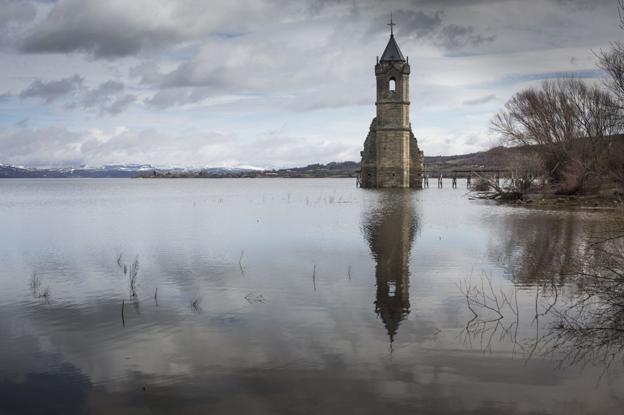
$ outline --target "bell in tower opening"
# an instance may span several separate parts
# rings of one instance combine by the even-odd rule
[[[361,153],[361,166],[359,182],[362,188],[422,188],[423,160],[423,153],[419,150],[417,141],[411,129],[409,118],[409,81],[410,67],[408,61],[404,57],[394,37],[393,30],[394,24],[391,17],[390,24],[391,32],[389,41],[381,57],[375,66],[375,74],[377,82],[376,115],[372,122]]]

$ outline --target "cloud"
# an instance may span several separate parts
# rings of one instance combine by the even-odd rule
[[[315,16],[320,14],[324,9],[329,8],[333,6],[340,5],[349,5],[354,11],[357,10],[357,3],[351,0],[309,0],[308,3],[308,10],[311,14]]]
[[[464,100],[462,105],[471,106],[480,105],[491,101],[495,99],[496,98],[496,94],[489,94],[482,97],[477,98],[473,99]]]
[[[115,115],[123,111],[126,107],[138,98],[134,95],[125,93],[125,86],[123,83],[111,80],[101,83],[98,87],[91,89],[85,86],[84,78],[76,74],[70,77],[49,81],[35,80],[26,88],[19,93],[19,97],[23,99],[39,99],[48,104],[61,100],[65,101],[65,107],[69,109],[81,108],[88,110],[97,110],[101,114]]]
[[[491,34],[487,35],[478,32],[474,26],[453,23],[449,23],[446,13],[442,10],[437,10],[426,12],[419,10],[411,10],[407,9],[398,11],[400,25],[396,28],[397,34],[400,38],[417,39],[423,41],[427,41],[440,48],[446,50],[459,50],[468,47],[475,47],[495,41],[496,36]],[[377,23],[382,20],[380,16],[372,31],[377,33],[385,27]]]
[[[46,166],[59,164],[70,165],[79,165],[83,162],[76,147],[71,145],[79,141],[80,135],[59,127],[53,127],[41,129],[32,129],[24,127],[0,130],[0,151],[2,159],[0,163],[7,164],[35,166]]]
[[[130,94],[126,94],[121,96],[116,97],[111,103],[102,107],[102,111],[111,115],[116,115],[120,113],[126,109],[130,104],[134,103],[137,99],[136,95]]]
[[[435,44],[445,49],[452,50],[457,50],[469,46],[475,47],[487,43],[493,42],[495,39],[495,35],[484,35],[476,33],[474,28],[470,26],[463,26],[455,24],[449,24],[441,29],[434,40]]]
[[[420,11],[403,10],[398,13],[401,17],[401,24],[397,31],[402,35],[413,36],[417,38],[424,38],[432,35],[442,28],[443,24],[443,18],[444,14],[441,10],[437,10],[431,13],[427,13]]]
[[[21,0],[0,0],[0,28],[7,28],[8,26],[30,21],[34,19],[36,15],[36,10],[33,4],[29,2]]]
[[[96,88],[85,93],[81,100],[81,105],[88,108],[97,106],[103,99],[108,99],[112,95],[116,94],[124,90],[124,84],[120,82],[115,81],[107,81],[101,84]]]
[[[281,0],[268,0],[253,2],[234,0],[226,4],[211,4],[210,13],[206,13],[204,2],[197,0],[174,2],[162,0],[136,0],[129,2],[122,0],[60,0],[43,12],[44,18],[33,24],[17,44],[19,51],[27,53],[86,53],[92,57],[110,59],[140,55],[146,52],[161,53],[165,50],[184,44],[199,44],[211,36],[225,39],[242,34],[268,30],[284,22],[296,23],[304,30],[311,16],[317,18],[324,12],[325,17],[333,15],[339,18],[369,20],[367,14],[384,10],[383,14],[379,13],[371,30],[376,33],[385,30],[386,11],[394,8],[402,21],[398,33],[432,41],[440,48],[458,49],[467,46],[476,46],[493,39],[493,35],[482,35],[474,26],[447,22],[445,12],[440,9],[428,12],[422,11],[407,2],[399,1],[383,9],[373,1],[359,3],[343,0],[316,0],[302,4]]]
[[[188,0],[175,2],[168,0],[60,0],[52,6],[43,19],[32,26],[28,34],[24,36],[18,44],[18,50],[27,53],[84,53],[96,58],[112,59],[137,55],[147,52],[159,53],[170,47],[185,43],[198,43],[208,37],[229,38],[280,22],[318,14],[337,5],[350,4],[339,0],[318,0],[302,7],[298,4],[284,0],[263,0],[259,1],[233,0],[226,3],[212,2],[208,4],[203,0]]]
[[[0,0],[0,133],[12,130],[18,121],[26,119],[33,135],[53,124],[73,126],[67,134],[72,144],[67,150],[58,141],[58,154],[48,148],[51,158],[65,161],[140,160],[171,162],[174,154],[184,164],[249,164],[306,163],[309,154],[329,161],[341,157],[356,158],[375,110],[375,56],[380,55],[388,40],[389,11],[394,12],[396,38],[411,64],[410,90],[412,125],[434,135],[421,137],[425,150],[449,154],[475,149],[472,138],[464,140],[463,131],[487,131],[492,105],[545,78],[556,77],[574,70],[579,76],[598,78],[593,50],[599,50],[622,36],[613,0],[553,0],[533,2],[514,0],[391,0],[387,1],[313,0],[301,3],[287,0],[234,0],[207,4],[205,0],[60,0],[56,1]],[[270,139],[261,132],[272,130],[286,122],[286,130]],[[36,160],[14,141],[24,153],[23,160]],[[126,133],[113,130],[118,124],[127,127]],[[303,154],[287,151],[289,142]]]
[[[151,97],[145,100],[145,103],[150,106],[159,109],[164,109],[174,106],[192,104],[202,101],[218,92],[212,89],[199,86],[201,87],[177,87],[161,89],[158,91]]]
[[[20,35],[24,26],[36,17],[36,8],[32,3],[22,0],[0,0],[0,46],[6,46],[14,42]]]
[[[574,10],[583,10],[583,11],[596,9],[597,8],[607,6],[616,6],[612,0],[554,0],[556,4]]]
[[[314,163],[326,163],[332,161],[338,161],[351,160],[353,152],[346,144],[323,138],[308,136],[296,136],[284,135],[279,132],[270,132],[255,140],[247,146],[241,148],[239,161],[240,165],[264,166],[269,167],[290,167],[301,166]],[[267,164],[266,160],[271,160],[271,164]]]
[[[138,132],[132,132],[122,126],[107,132],[97,129],[74,131],[55,126],[42,128],[13,128],[0,132],[0,152],[2,159],[0,163],[33,166],[62,166],[99,165],[119,163],[146,162],[158,164],[173,161],[182,164],[188,160],[188,156],[211,142],[208,138],[187,138],[167,136],[154,131],[146,130]],[[169,157],[164,155],[170,153]]]
[[[123,111],[127,106],[136,101],[137,97],[131,94],[124,94],[125,89],[125,85],[120,82],[109,80],[99,85],[98,87],[91,90],[86,90],[80,99],[74,106],[80,106],[86,109],[98,109],[103,114],[116,115]]]
[[[138,1],[128,2],[115,0],[107,1],[77,0],[64,0],[56,3],[44,20],[33,28],[31,32],[19,45],[20,51],[28,53],[58,53],[81,52],[87,53],[97,58],[110,58],[134,55],[143,50],[168,46],[183,39],[183,30],[168,20],[171,10],[164,2]]]
[[[366,48],[360,47],[358,35],[333,50],[328,51],[328,47],[337,35],[328,29],[322,37],[317,35],[313,42],[305,40],[324,29],[312,25],[305,29],[286,28],[277,33],[255,34],[255,41],[245,36],[224,40],[209,40],[194,55],[167,72],[149,64],[141,64],[131,69],[130,75],[143,85],[157,90],[146,102],[150,106],[161,109],[173,106],[192,104],[200,102],[220,103],[236,95],[240,101],[263,100],[265,107],[276,104],[279,109],[312,109],[337,107],[361,104],[370,91],[355,90],[351,93],[344,93],[357,82],[367,80],[372,84],[375,78],[369,73],[374,62],[367,63],[368,69],[354,65],[351,59],[370,50],[369,56],[374,57],[383,47],[383,39],[377,48],[367,44]]]
[[[424,151],[425,155],[431,156],[457,154],[466,154],[486,150],[493,147],[494,142],[487,129],[475,129],[471,127],[447,130],[439,128],[421,130],[417,128],[415,133],[419,140],[419,147]]]
[[[19,93],[20,98],[24,99],[29,98],[37,98],[42,100],[47,103],[50,103],[60,98],[77,93],[82,88],[84,79],[76,74],[72,76],[54,81],[45,82],[40,80],[35,80],[25,89]]]
[[[84,165],[97,166],[119,163],[130,163],[151,164],[157,166],[223,166],[227,167],[246,166],[269,167],[298,166],[314,163],[349,159],[354,150],[347,145],[332,140],[306,135],[292,136],[278,130],[266,132],[247,142],[243,142],[230,132],[206,131],[201,134],[187,135],[166,134],[150,129],[134,131],[124,127],[118,127],[109,131],[95,129],[80,131],[72,131],[62,127],[31,128],[27,127],[14,127],[0,132],[0,163],[38,167],[53,166],[79,166]]]

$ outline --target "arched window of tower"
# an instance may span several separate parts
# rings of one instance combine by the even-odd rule
[[[396,80],[393,78],[391,78],[389,82],[389,92],[391,93],[395,93],[396,91]]]

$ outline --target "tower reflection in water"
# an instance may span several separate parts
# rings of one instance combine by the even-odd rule
[[[369,244],[372,255],[376,263],[376,288],[375,311],[385,326],[392,343],[397,332],[400,324],[408,315],[410,311],[409,292],[409,260],[412,243],[418,228],[418,221],[415,205],[415,192],[405,189],[390,189],[371,192],[373,199],[363,218],[363,229],[364,235]]]

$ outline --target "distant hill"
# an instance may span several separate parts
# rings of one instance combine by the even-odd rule
[[[448,156],[424,156],[425,170],[436,173],[447,173],[456,170],[504,170],[508,169],[514,158],[524,155],[530,151],[530,146],[512,147],[505,147],[499,146],[486,151],[471,153],[462,155]]]
[[[139,173],[148,169],[151,171],[152,167],[148,165],[114,165],[97,168],[89,168],[85,167],[77,168],[51,168],[41,169],[18,167],[14,166],[0,165],[0,178],[131,178],[136,177]]]
[[[0,178],[132,178],[136,177],[151,178],[197,178],[274,177],[297,178],[354,177],[359,169],[359,163],[351,161],[333,162],[325,164],[313,164],[303,167],[273,170],[257,170],[237,168],[224,168],[190,169],[173,168],[165,169],[155,168],[150,165],[114,165],[97,168],[60,168],[34,169],[3,165],[0,165]],[[424,161],[426,170],[432,174],[449,173],[455,170],[506,169],[513,158],[527,151],[528,147],[517,147],[511,148],[497,147],[486,151],[454,156],[426,156]]]
[[[204,177],[209,178],[235,177],[242,178],[278,177],[289,178],[328,178],[355,177],[359,168],[359,163],[351,161],[333,162],[325,164],[313,164],[303,167],[273,170],[249,170],[231,171],[221,170],[216,172],[208,170],[179,172],[174,172],[163,170],[158,170],[141,174],[141,177],[174,178]],[[451,156],[426,156],[424,161],[426,170],[432,175],[449,174],[455,170],[508,170],[511,160],[515,157],[528,151],[528,147],[517,147],[511,148],[497,147],[487,151]]]

